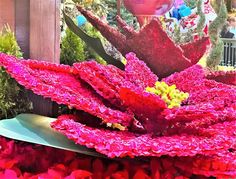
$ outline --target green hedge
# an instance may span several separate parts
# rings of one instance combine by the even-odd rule
[[[9,76],[3,68],[0,68],[0,119],[12,117],[18,114],[23,112],[30,111],[31,108],[32,110],[32,105],[30,101],[28,100],[26,92],[23,88],[23,87],[19,86],[17,82]],[[11,32],[10,28],[7,26],[3,28],[3,29],[0,33],[0,52],[7,53],[5,54],[13,55],[19,58],[23,56],[18,45],[15,37],[13,32]]]

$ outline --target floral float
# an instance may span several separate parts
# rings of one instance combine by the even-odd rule
[[[162,29],[158,20],[153,20],[138,32],[125,28],[125,35],[110,27],[88,12],[78,7],[81,12],[95,25],[102,31],[105,37],[116,45],[117,49],[126,55],[127,62],[123,71],[112,65],[104,65],[91,61],[76,63],[72,66],[54,64],[32,60],[20,60],[15,57],[0,53],[0,66],[4,67],[11,76],[17,80],[19,84],[39,95],[49,98],[57,103],[66,105],[77,110],[77,114],[60,115],[57,120],[51,123],[51,127],[63,134],[76,143],[94,149],[98,152],[110,158],[121,158],[125,157],[136,158],[144,157],[152,160],[148,166],[144,166],[133,172],[129,164],[123,163],[124,170],[120,171],[118,167],[104,169],[103,165],[99,160],[94,163],[89,160],[87,168],[74,171],[69,169],[79,165],[80,159],[76,158],[73,162],[69,162],[75,154],[70,154],[63,151],[60,160],[46,162],[39,160],[50,170],[46,173],[36,177],[61,177],[74,178],[79,177],[110,178],[148,177],[159,178],[189,178],[193,175],[211,177],[227,178],[236,176],[236,136],[235,132],[236,122],[236,89],[234,83],[236,73],[212,73],[196,64],[204,53],[208,42],[207,37],[187,45],[177,46],[173,43]],[[3,164],[2,168],[6,169],[9,163],[9,168],[21,160],[18,155],[18,160],[9,160],[9,154],[13,154],[14,150],[10,150],[1,145]],[[18,176],[32,178],[32,174],[22,174],[14,167],[14,172],[18,171]],[[5,170],[4,177],[13,177],[13,170]],[[13,143],[3,139],[0,144],[12,147]],[[41,155],[54,155],[50,152],[43,154],[37,148],[35,156]],[[23,149],[16,147],[16,152],[28,150],[32,152],[31,147]],[[228,84],[220,83],[226,81],[218,77],[227,75]],[[196,52],[195,46],[200,46],[200,50]],[[30,167],[25,163],[22,168]],[[151,170],[151,177],[147,174]],[[128,53],[132,50],[136,53]],[[104,172],[99,174],[99,170]],[[218,80],[214,80],[217,76]]]
[[[3,54],[0,55],[0,64],[6,68],[9,74],[13,77],[22,85],[39,95],[50,98],[60,104],[64,104],[76,109],[84,111],[95,117],[86,119],[78,115],[67,115],[59,116],[57,120],[51,126],[79,144],[84,145],[110,157],[153,157],[170,156],[170,160],[176,157],[181,157],[174,163],[180,171],[187,171],[193,174],[209,176],[236,176],[235,132],[236,120],[236,87],[206,79],[205,71],[202,67],[195,65],[179,73],[174,74],[157,83],[158,77],[141,61],[131,52],[126,56],[127,62],[125,72],[111,65],[105,66],[92,61],[74,64],[74,66],[59,65],[31,60],[19,60],[14,57]],[[167,101],[173,100],[173,106],[167,105]],[[176,175],[176,170],[172,175]]]

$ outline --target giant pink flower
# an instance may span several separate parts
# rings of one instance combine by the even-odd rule
[[[52,127],[65,135],[70,139],[79,144],[84,145],[110,157],[140,157],[144,156],[155,157],[168,156],[170,161],[175,160],[174,164],[169,162],[184,171],[199,175],[211,176],[236,176],[235,168],[236,166],[236,138],[235,134],[236,120],[236,86],[223,84],[207,78],[208,72],[198,65],[196,65],[162,79],[169,85],[175,84],[179,90],[189,93],[189,98],[180,105],[182,106],[169,109],[163,100],[158,96],[145,91],[145,87],[154,85],[158,78],[149,68],[132,53],[127,54],[127,64],[125,70],[123,71],[111,65],[102,65],[93,61],[78,63],[73,66],[58,65],[45,62],[40,62],[32,60],[19,60],[14,57],[3,54],[0,54],[0,65],[6,68],[7,72],[13,77],[22,85],[39,95],[49,98],[58,103],[67,105],[78,110],[82,110],[99,119],[108,126],[101,124],[92,125],[84,116],[63,115],[59,117],[56,121],[52,123]],[[111,127],[121,129],[125,131],[109,128]]]

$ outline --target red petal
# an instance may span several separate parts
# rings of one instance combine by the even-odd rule
[[[139,169],[135,174],[133,178],[134,179],[150,179],[152,178],[148,176],[143,170]]]
[[[118,170],[119,165],[117,163],[113,163],[111,164],[107,167],[107,171],[105,172],[104,176],[110,176]]]
[[[236,157],[235,153],[234,153],[224,152],[226,153],[221,153],[220,156],[214,155],[210,157],[202,156],[198,156],[190,158],[189,157],[183,158],[178,158],[175,162],[175,166],[186,172],[188,172],[197,175],[202,175],[207,177],[214,176],[218,178],[232,178],[236,177],[236,170],[235,172],[236,164]]]
[[[158,96],[154,94],[148,93],[141,90],[137,90],[125,88],[121,88],[120,91],[120,97],[124,104],[124,106],[128,107],[136,116],[141,122],[142,124],[148,132],[152,132],[156,131],[161,130],[161,126],[163,122],[166,122],[163,120],[158,120],[158,117],[163,110],[167,108],[165,102]]]
[[[151,159],[150,165],[152,176],[152,178],[159,179],[160,179],[161,175],[160,171],[161,169],[161,165],[159,161],[160,160],[153,158],[155,159]]]
[[[120,91],[120,96],[123,101],[125,106],[129,107],[134,113],[140,117],[142,116],[145,118],[156,118],[157,113],[158,114],[166,108],[166,105],[164,101],[158,96],[157,95],[139,90],[125,88],[121,88]]]
[[[147,25],[136,35],[132,37],[127,37],[127,46],[132,47],[132,51],[137,55],[137,57],[145,61],[146,63],[157,76],[162,78],[171,74],[177,71],[180,71],[186,68],[191,66],[190,60],[184,57],[183,53],[180,47],[176,46],[172,40],[171,40],[163,29],[160,23],[156,18]]]
[[[93,174],[89,172],[84,170],[76,170],[72,172],[70,176],[65,177],[65,179],[83,179],[87,177],[91,177],[92,175]]]
[[[103,162],[101,160],[97,159],[93,162],[93,172],[95,173],[99,172],[103,172],[104,170]]]
[[[198,63],[199,61],[205,53],[207,49],[207,47],[210,43],[209,42],[209,38],[207,37],[205,37],[201,39],[194,42],[183,45],[181,45],[181,49],[182,48],[184,52],[184,56],[191,60],[191,63],[194,64]]]
[[[113,179],[129,179],[129,175],[127,171],[125,169],[124,171],[120,171],[115,173],[110,177]]]
[[[62,175],[63,177],[64,172],[53,169],[48,169],[48,174],[50,178],[57,179],[61,179]]]
[[[18,160],[17,159],[13,159],[9,160],[8,158],[8,160],[2,159],[0,161],[0,168],[5,169],[9,169],[13,167],[14,165],[18,163]]]

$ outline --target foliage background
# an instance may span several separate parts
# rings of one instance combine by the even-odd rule
[[[0,119],[12,117],[20,113],[24,112],[28,112],[32,109],[32,105],[27,96],[26,92],[14,79],[9,76],[3,68],[0,68]],[[22,57],[22,54],[19,47],[17,43],[13,31],[12,33],[10,29],[7,25],[0,33],[0,52],[7,53],[5,54],[13,55],[19,58]]]

